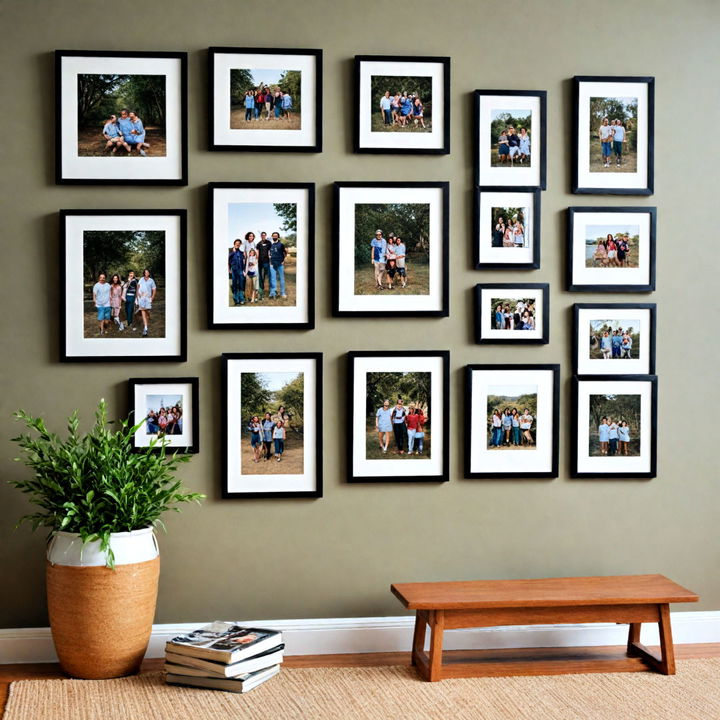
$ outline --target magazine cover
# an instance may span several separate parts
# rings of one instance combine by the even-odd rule
[[[241,648],[248,647],[279,633],[272,630],[243,627],[234,623],[218,621],[185,635],[178,636],[169,641],[172,644],[190,647],[232,652]]]

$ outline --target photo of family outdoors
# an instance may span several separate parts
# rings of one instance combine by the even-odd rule
[[[589,150],[589,171],[594,172],[633,173],[637,172],[637,141],[638,97],[589,97],[589,122],[590,141]]]
[[[230,129],[268,129],[301,130],[301,70],[231,68],[230,73]]]
[[[87,231],[83,231],[83,287],[84,307],[83,338],[92,338],[165,337],[165,231],[153,230]]]
[[[228,306],[295,306],[297,301],[296,295],[297,253],[297,205],[293,203],[228,203],[228,227],[232,243],[228,249]]]
[[[304,372],[243,372],[240,379],[242,436],[240,442],[240,475],[302,474],[304,470]]]
[[[491,247],[516,248],[526,248],[530,246],[530,240],[532,231],[530,225],[530,215],[526,207],[493,207],[491,213],[492,235]]]
[[[641,396],[636,394],[631,395],[609,394],[596,395],[590,394],[589,399],[589,453],[590,457],[607,456],[641,456],[640,438],[641,432]]]
[[[586,251],[585,268],[638,268],[640,225],[590,225],[586,226]]]
[[[531,151],[532,117],[532,111],[520,109],[507,110],[501,109],[492,109],[491,114],[490,134],[491,148],[491,167],[532,167]]]
[[[429,295],[430,289],[429,256],[430,244],[429,229],[430,203],[367,204],[357,203],[355,207],[355,262],[354,295],[373,295],[385,290],[400,295]]]
[[[432,106],[432,76],[398,76],[372,75],[370,79],[371,95],[370,110],[372,114],[370,128],[372,132],[430,132],[432,128],[431,110]]]
[[[640,359],[640,329],[641,323],[640,319],[630,320],[589,320],[589,333],[590,337],[588,358],[592,360],[599,359]]]
[[[431,392],[431,372],[367,372],[366,379],[366,459],[401,459],[420,456],[427,458],[431,457],[430,410]]]
[[[536,310],[535,306],[536,298],[504,298],[492,297],[490,301],[491,325],[492,330],[536,330]]]
[[[487,449],[535,449],[537,442],[537,428],[536,424],[538,388],[536,385],[507,385],[503,386],[489,386],[487,400]]]
[[[147,435],[158,436],[182,435],[183,429],[183,394],[169,394],[167,395],[146,395],[146,409],[145,422]]]
[[[82,157],[116,156],[123,157],[166,157],[166,75],[77,74],[78,138],[77,156]]]

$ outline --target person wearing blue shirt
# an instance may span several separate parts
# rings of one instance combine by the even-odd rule
[[[600,340],[600,348],[604,359],[610,359],[612,351],[612,340],[609,335],[609,334],[606,330]]]
[[[271,413],[266,412],[262,421],[263,439],[265,461],[269,460],[272,455],[272,451],[273,429],[276,423],[272,420]]]
[[[144,147],[149,145],[145,142],[146,133],[141,119],[137,115],[137,114],[131,111],[129,114],[129,118],[132,123],[132,129],[131,133],[134,139],[134,143],[139,151],[140,155],[145,156],[146,154]]]
[[[287,255],[287,250],[281,240],[278,232],[273,232],[271,236],[272,240],[272,244],[268,251],[270,262],[270,298],[276,298],[279,284],[279,293],[282,298],[287,298],[285,283],[284,263]]]
[[[613,456],[617,455],[618,443],[618,423],[614,422],[611,418],[608,418],[608,455]]]
[[[625,139],[625,129],[622,124],[622,120],[617,119],[614,125],[613,142],[612,140],[613,147],[613,151],[616,157],[616,162],[617,168],[621,166],[622,161],[623,143]]]
[[[512,420],[512,416],[510,408],[506,408],[502,416],[502,428],[504,435],[504,445],[511,445]]]
[[[381,115],[383,118],[385,125],[391,125],[392,123],[391,111],[392,105],[392,100],[390,97],[390,92],[386,91],[384,95],[380,99],[380,105]]]
[[[497,305],[496,309],[494,317],[495,317],[495,329],[500,330],[504,329],[504,314],[501,305]]]
[[[282,96],[282,108],[284,115],[287,120],[291,120],[291,114],[293,105],[292,102],[292,98],[288,92],[284,92]]]
[[[115,154],[118,147],[123,146],[130,153],[130,148],[125,142],[123,138],[117,122],[117,115],[111,114],[103,127],[103,136],[107,142],[105,150],[112,148],[112,153]]]
[[[109,326],[111,318],[110,293],[110,286],[106,281],[106,273],[100,273],[97,282],[93,287],[93,301],[97,309],[97,319],[99,323],[100,337],[108,332],[107,327]]]
[[[622,336],[619,331],[615,331],[612,336],[611,342],[612,350],[612,358],[620,358],[621,354]]]
[[[129,113],[127,109],[121,109],[120,116],[116,122],[126,144],[134,144],[135,142],[133,132],[134,128],[133,121],[129,118]]]
[[[609,427],[607,421],[607,417],[603,417],[600,424],[598,428],[598,433],[600,449],[600,455],[608,455]]]
[[[387,248],[387,242],[383,236],[382,230],[378,229],[374,237],[371,242],[371,263],[374,269],[374,275],[377,289],[384,289],[382,284],[385,273]]]
[[[245,287],[245,255],[241,248],[242,240],[238,238],[234,241],[233,246],[229,251],[228,262],[228,269],[231,281],[231,288],[233,299],[235,306],[244,305],[245,301],[244,293]]]
[[[253,91],[247,91],[245,95],[244,101],[245,111],[245,121],[248,122],[252,121],[254,116],[255,99]]]
[[[406,92],[404,92],[403,96],[400,100],[400,117],[401,125],[404,126],[406,125],[408,117],[412,111],[412,100],[408,97]]]
[[[389,400],[385,400],[382,407],[377,410],[376,414],[375,425],[381,450],[386,454],[389,444],[389,437],[392,430],[392,415],[393,411],[390,407]]]

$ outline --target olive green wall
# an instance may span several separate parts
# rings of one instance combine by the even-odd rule
[[[718,443],[711,408],[718,406],[716,304],[718,191],[716,125],[719,5],[715,0],[617,0],[539,3],[532,0],[293,1],[4,0],[0,4],[2,96],[0,320],[2,324],[1,439],[17,431],[9,416],[18,407],[42,413],[55,425],[76,406],[88,420],[98,397],[106,396],[115,412],[124,412],[128,376],[200,375],[202,451],[181,473],[189,487],[208,494],[207,503],[168,518],[168,535],[160,535],[163,569],[156,621],[177,622],[214,618],[297,618],[390,615],[402,611],[388,590],[393,581],[662,572],[700,593],[702,603],[681,609],[720,609]],[[57,271],[58,208],[188,208],[189,360],[184,364],[59,364],[57,316],[62,284]],[[63,187],[53,185],[53,49],[188,50],[190,183],[186,189]],[[310,332],[214,332],[206,330],[205,184],[210,181],[314,181],[317,185],[317,329]],[[330,318],[331,183],[336,180],[407,180],[451,181],[451,265],[449,319],[338,320]],[[569,480],[571,304],[606,300],[658,302],[659,475],[652,481]],[[326,496],[318,500],[220,501],[220,355],[223,351],[321,350],[325,355],[324,455]],[[348,431],[345,360],[348,349],[451,349],[451,482],[444,484],[346,485],[344,457]],[[542,199],[542,270],[532,272],[478,272],[471,269],[471,90],[481,88],[548,90],[548,188]],[[209,153],[206,147],[206,48],[211,45],[324,48],[325,133],[323,154]],[[550,481],[462,480],[462,368],[470,363],[562,363],[560,478]],[[655,195],[649,198],[583,197],[570,195],[571,76],[576,75],[652,75],[656,76]],[[452,154],[443,158],[352,155],[352,56],[383,53],[452,56]],[[564,292],[564,210],[570,205],[658,205],[658,291],[650,295],[607,296]],[[480,347],[472,343],[471,289],[476,282],[549,281],[551,289],[551,344],[539,347]],[[43,532],[12,531],[17,517],[29,509],[22,495],[0,484],[0,627],[45,626]],[[3,439],[0,478],[18,477],[27,470],[11,461],[16,449]]]

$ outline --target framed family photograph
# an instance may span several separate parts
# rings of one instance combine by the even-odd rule
[[[334,315],[338,317],[388,317],[407,316],[444,317],[448,316],[449,236],[449,182],[336,182],[334,186],[334,222],[336,269],[333,275]]]
[[[209,150],[301,152],[322,152],[322,49],[278,49],[211,47],[209,51]]]
[[[571,476],[577,478],[655,478],[657,473],[657,377],[653,375],[620,375],[613,377],[599,376],[573,377],[573,404],[576,432],[576,437],[571,444]]]
[[[649,292],[655,290],[656,207],[569,207],[567,216],[568,234],[568,251],[567,290],[573,291],[620,293],[627,292]]]
[[[208,228],[209,248],[209,328],[214,329],[310,329],[314,327],[314,216],[315,186],[311,183],[210,183],[208,187],[209,224]]]
[[[579,375],[609,375],[654,374],[655,367],[656,305],[651,303],[577,304],[573,305],[574,329],[574,374]]]
[[[449,455],[449,351],[359,351],[348,353],[349,398],[351,403],[351,426],[355,430],[348,434],[348,482],[391,482],[448,481]]]
[[[188,185],[187,95],[187,54],[179,52],[117,52],[56,50],[55,55],[55,78],[56,108],[54,133],[56,145],[56,184],[137,185]]]
[[[546,139],[547,91],[476,90],[474,94],[475,110],[475,186],[518,187],[546,190],[546,176],[547,154]]]
[[[222,354],[223,491],[222,498],[257,498],[322,497],[322,353]]]
[[[655,79],[651,77],[623,77],[577,76],[573,79],[574,91],[573,150],[574,148],[572,191],[578,194],[603,194],[652,195],[654,188],[654,91]]]
[[[558,474],[560,366],[556,364],[536,365],[470,365],[466,367],[465,382],[466,409],[465,438],[465,478],[556,478]]]
[[[474,217],[475,221],[474,262],[476,269],[540,269],[540,219],[541,191],[535,188],[515,187],[506,188],[496,187],[475,188],[475,198]]]
[[[545,283],[516,284],[512,283],[496,283],[475,285],[475,335],[477,344],[503,344],[507,343],[538,344],[547,344],[549,340],[549,285]]]
[[[63,289],[60,312],[61,361],[185,361],[187,348],[186,333],[187,298],[186,285],[186,210],[96,210],[61,210],[60,215],[60,264]]]
[[[154,449],[159,452],[164,445],[167,453],[177,452],[190,454],[199,453],[199,379],[195,377],[178,377],[176,378],[131,378],[128,382],[131,423],[140,426],[133,436],[133,445],[135,449],[146,448],[155,442]]]
[[[355,102],[354,151],[360,153],[448,154],[450,150],[450,57],[355,56]]]

